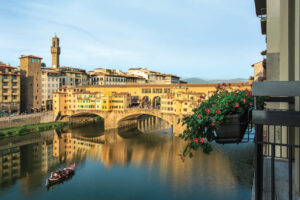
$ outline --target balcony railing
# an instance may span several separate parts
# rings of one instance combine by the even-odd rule
[[[300,96],[300,82],[254,82],[252,89],[256,101],[256,97],[261,96],[267,97],[265,102],[272,102],[267,104],[267,108],[263,110],[254,110],[252,114],[253,123],[256,125],[255,148],[255,200],[268,199],[287,199],[292,200],[296,193],[293,184],[297,177],[293,177],[293,169],[295,170],[299,168],[299,166],[295,165],[295,152],[299,152],[300,145],[297,143],[295,138],[298,137],[299,132],[295,132],[295,127],[300,127],[300,112],[290,109],[294,107],[295,97]]]

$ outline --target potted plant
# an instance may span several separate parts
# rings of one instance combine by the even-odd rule
[[[248,111],[253,108],[253,99],[251,91],[245,90],[234,90],[230,88],[230,84],[218,85],[215,92],[207,100],[202,102],[199,107],[193,110],[194,114],[183,118],[183,123],[186,127],[184,131],[180,136],[183,139],[188,142],[183,152],[182,157],[188,156],[193,157],[192,150],[197,150],[200,146],[206,154],[212,152],[211,142],[215,140],[222,143],[235,142],[240,142],[243,137],[249,121]]]

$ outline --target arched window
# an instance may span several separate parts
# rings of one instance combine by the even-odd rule
[[[56,47],[55,41],[53,41],[53,47]]]

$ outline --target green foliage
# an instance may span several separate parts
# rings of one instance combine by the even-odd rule
[[[207,100],[201,103],[201,105],[193,111],[193,115],[183,118],[182,124],[186,126],[184,132],[179,137],[188,142],[184,150],[182,155],[191,157],[193,156],[192,151],[196,151],[200,147],[202,148],[203,152],[209,154],[213,149],[211,143],[215,137],[215,128],[220,125],[224,123],[228,120],[226,116],[232,114],[243,113],[249,110],[253,109],[253,105],[254,99],[252,95],[251,91],[245,90],[233,90],[229,85],[223,83],[222,85],[218,85],[216,92]],[[258,99],[257,103],[257,107],[263,107],[263,99]]]
[[[4,129],[0,130],[0,138],[7,137],[9,137],[19,135],[25,135],[31,133],[43,131],[54,129],[66,126],[71,124],[73,123],[67,122],[54,122],[50,123],[45,123],[39,124],[25,125],[20,127],[16,127]]]

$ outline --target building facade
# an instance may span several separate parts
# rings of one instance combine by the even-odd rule
[[[19,69],[16,68],[11,66],[5,65],[0,65],[0,115],[7,114],[15,114],[13,113],[19,114],[20,112],[20,84],[21,80],[20,77],[21,75]]]
[[[60,73],[57,71],[53,70],[49,70],[43,69],[42,72],[42,108],[48,110],[52,110],[53,97],[53,93],[57,91],[60,86]]]
[[[254,81],[261,81],[266,79],[266,71],[264,63],[264,61],[259,61],[261,62],[258,62],[254,64],[250,65],[254,68]]]
[[[41,69],[41,62],[42,58],[35,56],[31,55],[27,56],[21,55],[20,60],[20,68],[22,76],[21,79],[21,111],[32,112],[32,111],[41,109],[42,101],[41,99],[42,95],[42,83],[41,78],[42,74]]]

